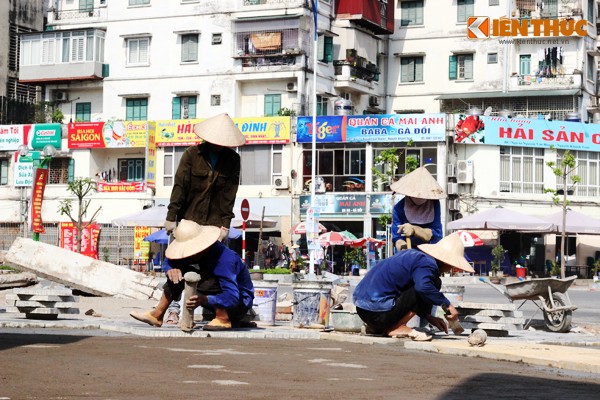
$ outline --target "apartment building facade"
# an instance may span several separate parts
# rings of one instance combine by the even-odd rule
[[[112,126],[127,122],[176,120],[182,125],[225,111],[235,118],[290,116],[289,140],[280,143],[252,143],[240,149],[244,165],[238,199],[248,198],[253,212],[277,219],[283,243],[290,243],[289,228],[304,218],[303,207],[309,197],[312,143],[297,139],[300,116],[311,116],[315,101],[318,116],[372,115],[376,117],[425,115],[444,119],[445,134],[431,142],[406,135],[392,140],[320,141],[317,146],[318,204],[326,205],[320,219],[357,234],[374,236],[383,229],[377,218],[389,210],[370,207],[375,200],[389,203],[390,189],[376,180],[372,171],[378,155],[390,148],[403,148],[398,174],[404,173],[408,155],[427,167],[450,193],[444,222],[483,209],[507,203],[538,216],[551,206],[551,199],[539,189],[557,185],[544,163],[555,159],[561,150],[530,147],[456,143],[455,126],[468,113],[533,117],[543,116],[558,120],[577,115],[582,121],[591,121],[596,111],[596,1],[559,2],[455,0],[441,4],[432,0],[400,1],[319,1],[316,24],[310,0],[228,0],[217,2],[181,0],[168,3],[151,0],[55,0],[47,2],[47,26],[43,31],[21,35],[20,82],[42,87],[43,98],[56,104],[72,128],[81,123],[105,123]],[[112,219],[151,204],[167,204],[177,160],[185,148],[180,142],[156,147],[155,186],[147,186],[147,145],[109,148],[69,148],[67,124],[57,162],[72,175],[97,178],[131,164],[133,173],[124,179],[144,182],[142,191],[97,193],[93,198],[104,206],[99,221],[108,227]],[[587,36],[559,36],[560,44],[501,43],[499,37],[473,41],[466,36],[469,16],[485,16],[493,20],[508,16],[519,20],[565,18],[588,21]],[[56,214],[56,203],[65,196],[65,181],[48,187],[44,208],[44,221],[59,222],[65,218]],[[597,187],[596,151],[586,151],[577,155],[588,167],[586,187]],[[598,216],[592,191],[573,197],[574,206]],[[3,198],[19,203],[22,190],[11,187],[10,177]],[[13,223],[20,223],[21,208],[14,205]],[[456,171],[465,168],[469,179],[457,179]],[[346,208],[348,200],[362,206]]]

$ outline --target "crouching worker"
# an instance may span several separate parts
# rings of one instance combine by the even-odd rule
[[[172,268],[168,272],[167,281],[163,287],[163,294],[154,310],[143,312],[134,311],[130,313],[133,318],[153,326],[161,326],[165,312],[173,299],[179,299],[184,289],[185,283],[183,279],[184,274],[191,271],[199,273],[201,278],[197,288],[197,294],[186,301],[185,307],[192,311],[199,306],[214,312],[215,318],[204,326],[204,330],[216,331],[227,330],[240,326],[243,318],[252,306],[254,297],[254,288],[247,268],[237,253],[228,248],[219,241],[222,229],[212,226],[202,226],[190,220],[182,220],[174,231],[174,239],[165,251]]]
[[[440,274],[444,272],[450,272],[453,267],[469,272],[475,272],[464,257],[464,246],[458,235],[454,234],[445,237],[436,244],[420,244],[417,249],[411,249],[399,252],[393,256],[382,261],[367,273],[357,286],[353,294],[353,300],[359,316],[366,325],[367,333],[386,335],[390,337],[406,337],[416,341],[427,341],[433,338],[429,335],[406,326],[408,322],[416,315],[426,320],[441,331],[448,333],[446,321],[431,315],[432,305],[441,306],[451,313],[445,316],[447,320],[454,321],[458,320],[458,312],[446,297],[440,292],[441,284]]]

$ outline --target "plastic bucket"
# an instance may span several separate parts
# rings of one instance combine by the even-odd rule
[[[305,283],[294,285],[293,318],[293,327],[319,327],[328,326],[329,322],[329,318],[331,291],[332,285],[329,283]]]
[[[517,267],[516,270],[516,276],[521,278],[525,278],[526,276],[526,268],[522,267]]]
[[[255,296],[253,304],[253,310],[257,313],[259,321],[261,321],[269,325],[275,325],[276,315],[277,289],[277,284],[270,284],[261,283],[261,285],[255,285],[254,290],[254,294]]]

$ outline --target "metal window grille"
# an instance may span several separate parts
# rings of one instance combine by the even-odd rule
[[[544,158],[544,149],[524,147],[500,147],[500,192],[506,192],[532,194],[543,194]]]
[[[521,115],[527,118],[537,118],[539,114],[544,115],[550,114],[552,119],[561,120],[565,118],[567,113],[578,111],[577,96],[552,96],[518,97],[516,92],[514,97],[506,98],[492,98],[470,99],[466,101],[462,99],[456,99],[442,100],[440,111],[446,113],[463,113],[472,107],[476,107],[484,110],[491,105],[492,109],[492,115],[496,115],[500,110],[507,109],[512,109],[515,115]]]

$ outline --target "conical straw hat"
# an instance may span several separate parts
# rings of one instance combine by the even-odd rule
[[[425,167],[420,167],[406,175],[391,185],[391,189],[395,192],[411,197],[423,199],[439,199],[446,198],[446,194],[443,189]]]
[[[194,125],[194,133],[200,138],[210,143],[226,147],[237,147],[245,144],[245,137],[227,113],[222,113]]]
[[[422,244],[417,246],[420,250],[436,259],[449,265],[455,268],[457,268],[470,273],[474,273],[475,271],[469,263],[464,257],[464,245],[458,234],[453,234],[443,237],[437,244]]]
[[[186,258],[204,251],[218,241],[221,232],[220,228],[213,226],[202,226],[191,220],[181,220],[173,233],[174,239],[168,246],[165,252],[166,257],[173,260]]]

